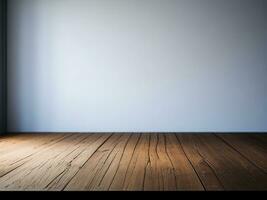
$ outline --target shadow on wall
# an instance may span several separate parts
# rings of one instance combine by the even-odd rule
[[[7,4],[6,0],[1,0],[0,3],[0,133],[2,133],[6,131],[6,107],[7,109],[6,100],[6,8]]]
[[[45,126],[50,127],[51,125],[49,119],[56,114],[51,111],[51,106],[43,106],[42,102],[47,102],[51,105],[53,99],[53,95],[50,95],[51,87],[57,88],[56,84],[52,85],[49,83],[53,83],[52,79],[53,75],[51,69],[52,65],[51,60],[53,51],[50,46],[52,45],[50,30],[47,26],[52,22],[44,20],[43,9],[46,9],[46,3],[40,3],[43,1],[27,1],[23,2],[10,1],[9,12],[13,13],[14,9],[17,10],[16,15],[9,14],[9,26],[9,31],[16,29],[16,37],[12,37],[13,33],[9,36],[14,39],[10,39],[8,43],[10,48],[8,57],[9,69],[10,74],[8,78],[9,91],[8,94],[10,101],[9,114],[17,116],[12,118],[12,126],[17,127],[30,126],[34,129],[38,129],[38,127],[42,126],[42,120],[40,120],[40,116],[45,117],[47,120]],[[23,63],[20,67],[16,68],[16,73],[13,73],[13,66],[21,65],[18,63]],[[14,55],[17,59],[12,59]],[[18,103],[13,104],[14,100]],[[41,111],[40,112],[40,108],[45,110]],[[18,19],[23,18],[23,21]],[[25,112],[28,115],[25,117]],[[15,47],[15,52],[13,49]]]

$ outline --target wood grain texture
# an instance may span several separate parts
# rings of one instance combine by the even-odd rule
[[[235,134],[237,135],[229,134],[220,134],[219,137],[221,138],[229,145],[237,151],[256,166],[261,169],[264,173],[267,173],[267,161],[266,157],[267,153],[267,149],[266,145],[267,141],[265,137],[263,135],[255,134]]]
[[[182,144],[187,151],[194,149],[208,166],[213,173],[217,180],[226,190],[261,190],[266,189],[267,178],[266,174],[253,165],[238,152],[233,149],[222,140],[214,135],[208,134],[204,134],[200,135],[180,135],[178,136]],[[200,176],[205,187],[205,183],[211,183],[211,181],[207,181],[205,176]],[[187,158],[191,159],[190,154]]]
[[[97,133],[87,134],[77,133],[39,134],[16,134],[0,137],[0,190],[15,191],[20,190],[25,191],[60,191],[64,190],[73,191],[163,191],[242,190],[267,190],[267,135],[261,134],[186,134],[160,133]]]

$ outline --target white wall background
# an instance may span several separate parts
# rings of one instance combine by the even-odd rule
[[[263,0],[8,0],[9,5],[8,50],[8,131],[267,131],[267,1]]]

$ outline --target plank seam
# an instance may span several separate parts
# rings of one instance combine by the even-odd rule
[[[266,172],[256,164],[245,156],[244,154],[240,152],[240,151],[227,141],[215,133],[214,135],[222,141],[228,146],[235,151],[242,157],[255,167],[265,174],[267,174],[267,172]]]
[[[183,152],[188,160],[190,164],[197,176],[199,180],[202,185],[202,187],[205,188],[203,189],[207,191],[207,190],[199,175],[196,170],[191,161],[188,157],[180,140],[178,136],[176,135],[175,135],[177,139],[180,144],[183,151]]]
[[[123,184],[123,188],[127,188],[128,186],[128,185],[125,187],[126,178],[129,170],[129,167],[132,161],[134,154],[139,143],[141,138],[141,134],[139,134],[139,136],[136,144],[135,144],[131,159],[130,160],[128,165],[127,168],[124,179]],[[132,172],[131,175],[132,177]]]
[[[117,174],[121,163],[123,157],[126,150],[126,148],[129,142],[132,137],[132,133],[129,138],[128,138],[123,150],[122,154],[120,158],[118,166],[114,175],[110,184],[108,188],[109,191],[111,187],[111,185],[112,185]]]
[[[175,184],[176,190],[178,189],[177,186],[178,181],[177,180],[176,170],[174,165],[171,159],[167,149],[167,139],[165,135],[164,135],[165,149],[166,154],[172,166],[172,168],[174,175],[176,186]]]
[[[107,137],[102,143],[92,154],[84,163],[80,168],[80,169],[85,166],[85,165],[95,153],[96,152],[102,147],[105,143],[113,134],[112,132],[110,135],[110,136]],[[62,191],[64,191],[68,185],[79,172],[81,170],[77,170],[77,171],[67,183],[63,186]]]

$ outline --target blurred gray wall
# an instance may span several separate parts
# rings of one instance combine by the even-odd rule
[[[6,0],[0,0],[0,133],[2,133],[6,131]]]
[[[8,0],[8,30],[9,34],[8,41],[8,131],[267,131],[267,11],[266,0]]]

